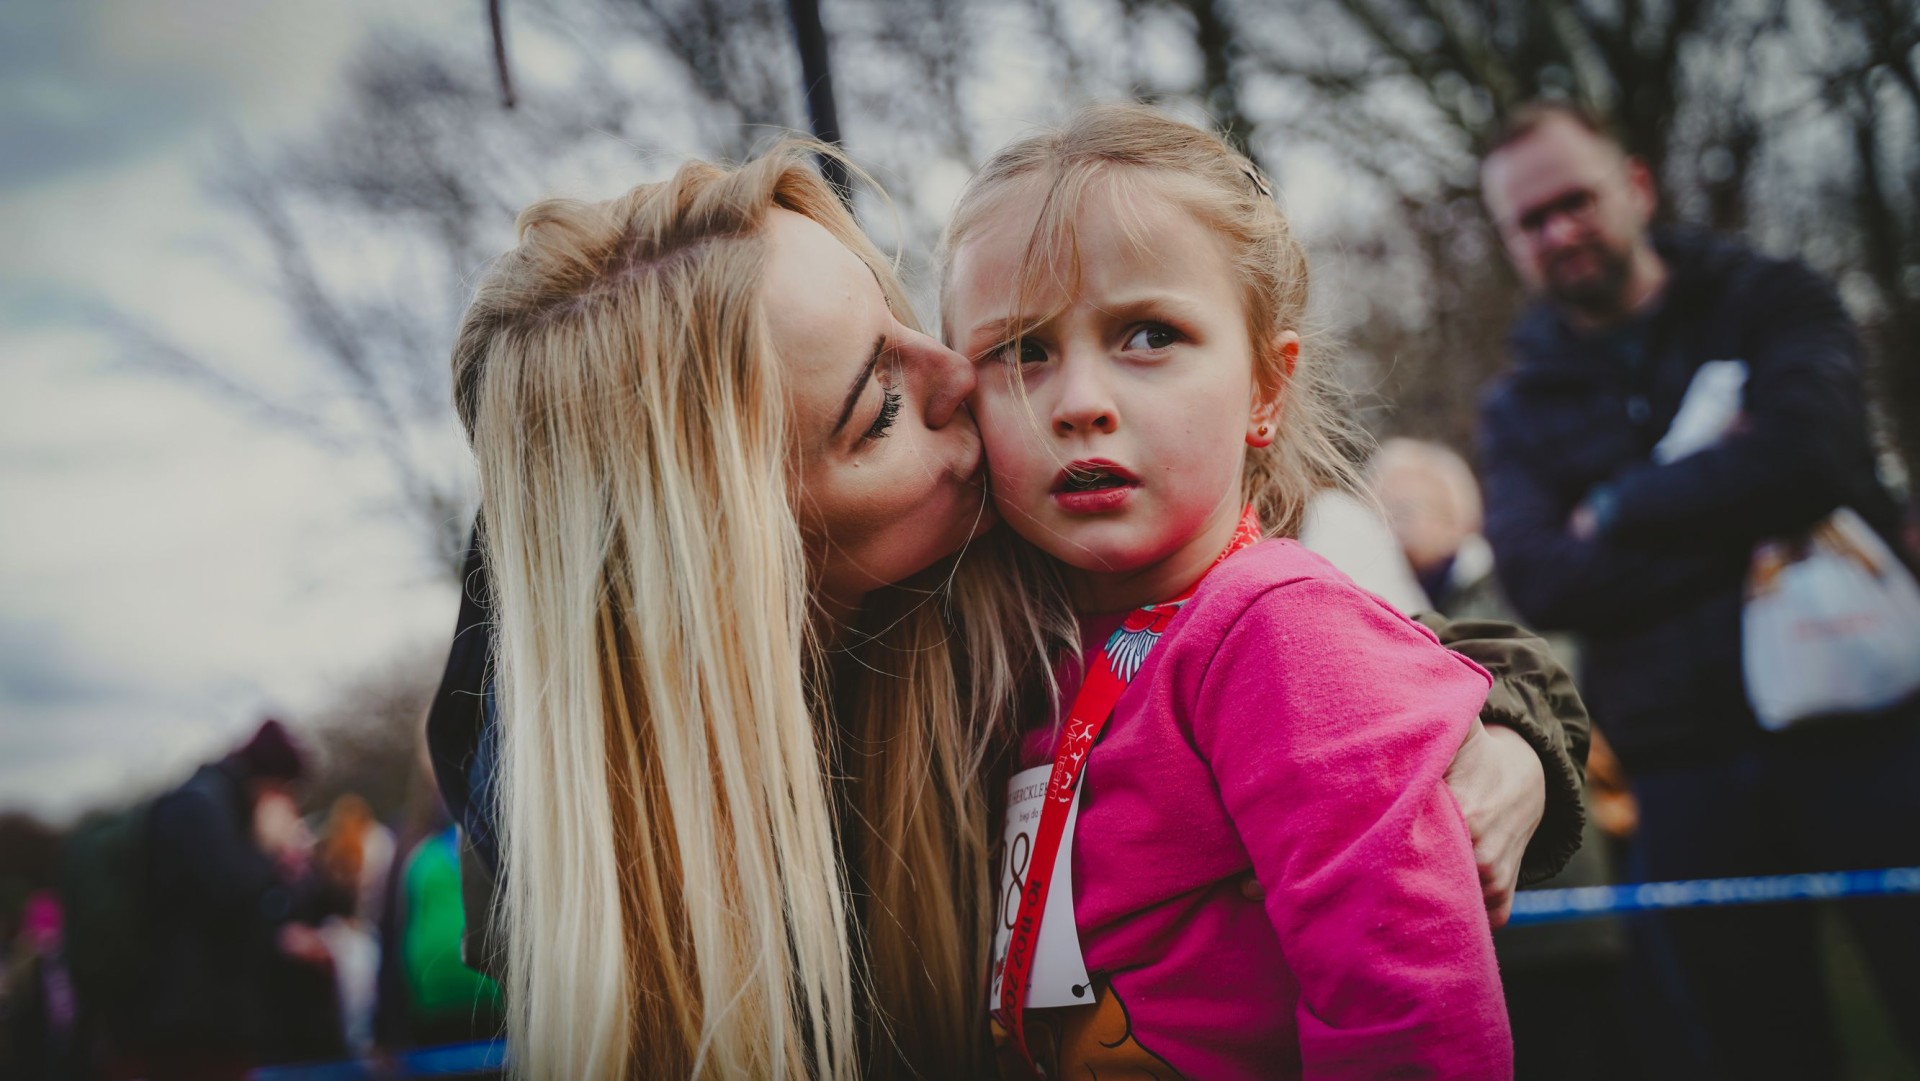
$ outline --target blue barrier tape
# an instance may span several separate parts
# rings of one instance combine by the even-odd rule
[[[252,1071],[249,1081],[396,1081],[404,1079],[451,1078],[501,1071],[506,1063],[505,1041],[493,1040],[419,1049],[397,1054],[386,1060],[373,1059],[272,1067]]]
[[[411,1071],[405,1075],[422,1078],[453,1075],[503,1069],[506,1063],[506,1046],[504,1041],[496,1040],[412,1051],[399,1057],[404,1071]]]
[[[1519,891],[1516,895],[1510,925],[1516,926],[1587,918],[1624,913],[1697,907],[1769,903],[1883,895],[1920,894],[1920,866],[1877,870],[1657,882],[1625,885]]]

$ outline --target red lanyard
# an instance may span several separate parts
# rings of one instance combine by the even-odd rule
[[[1091,749],[1104,730],[1118,700],[1176,614],[1198,587],[1198,580],[1172,600],[1145,606],[1130,613],[1089,665],[1087,674],[1072,704],[1056,748],[1045,801],[1036,831],[1028,875],[1008,942],[1001,989],[1000,1019],[1017,1054],[1035,1075],[1040,1075],[1025,1040],[1023,1013],[1030,988],[1033,959],[1052,876],[1070,806]],[[1261,539],[1261,527],[1252,507],[1245,509],[1233,537],[1212,566]]]

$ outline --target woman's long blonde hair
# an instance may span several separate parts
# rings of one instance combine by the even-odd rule
[[[1077,274],[1076,221],[1086,194],[1097,185],[1109,185],[1120,205],[1143,193],[1172,199],[1225,244],[1246,310],[1258,393],[1282,402],[1276,438],[1268,447],[1248,450],[1241,496],[1255,506],[1269,534],[1296,537],[1311,497],[1325,489],[1366,492],[1353,453],[1367,438],[1349,418],[1327,352],[1303,345],[1290,371],[1279,354],[1263,346],[1288,329],[1304,334],[1310,275],[1305,252],[1257,166],[1218,135],[1139,104],[1099,104],[1080,109],[1064,126],[1019,140],[997,153],[975,174],[959,198],[943,244],[945,268],[950,277],[953,254],[993,216],[1014,202],[1041,207],[1023,263],[1009,289],[1021,301],[1062,286],[1071,293]]]
[[[737,170],[699,163],[607,202],[545,201],[519,216],[519,243],[484,276],[452,356],[457,404],[480,466],[486,551],[494,579],[503,731],[500,804],[509,1040],[518,1074],[571,1079],[974,1074],[982,1063],[988,813],[979,776],[1023,657],[1045,649],[1015,589],[976,575],[881,591],[870,600],[848,656],[830,658],[814,636],[805,550],[795,510],[787,391],[759,303],[770,210],[783,207],[817,221],[872,268],[897,313],[910,311],[890,267],[808,162],[819,148],[791,141]]]

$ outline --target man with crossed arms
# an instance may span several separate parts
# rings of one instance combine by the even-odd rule
[[[1537,627],[1578,631],[1585,641],[1583,693],[1632,780],[1642,815],[1632,854],[1636,879],[1662,880],[1920,864],[1920,704],[1773,733],[1758,725],[1744,691],[1741,661],[1742,588],[1755,542],[1805,529],[1843,505],[1854,509],[1897,548],[1898,510],[1874,475],[1858,335],[1831,285],[1800,263],[1766,258],[1723,236],[1651,226],[1656,204],[1653,177],[1592,117],[1571,106],[1543,102],[1518,111],[1481,165],[1482,194],[1518,274],[1536,297],[1511,334],[1514,366],[1487,395],[1482,420],[1487,530],[1508,595]],[[1676,912],[1661,917],[1682,987],[1718,1077],[1815,1079],[1840,1074],[1811,905],[1757,905]],[[1844,901],[1892,1020],[1909,1047],[1920,1053],[1920,897]],[[1663,466],[1650,459],[1703,362],[1732,358],[1748,366],[1740,422],[1718,444]]]

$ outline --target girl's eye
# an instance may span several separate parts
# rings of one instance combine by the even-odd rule
[[[1001,348],[1000,352],[1003,359],[1022,365],[1043,363],[1048,359],[1045,347],[1036,340],[1023,338],[1010,342]]]
[[[1128,340],[1125,347],[1130,350],[1156,350],[1165,348],[1175,343],[1178,339],[1178,334],[1171,328],[1158,324],[1150,324],[1137,329]]]
[[[868,441],[884,438],[896,420],[902,405],[902,394],[898,389],[883,386],[883,401],[875,419],[861,438]]]

